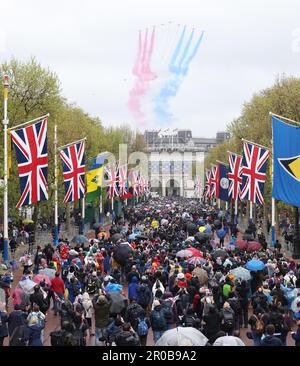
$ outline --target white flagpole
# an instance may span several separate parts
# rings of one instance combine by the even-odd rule
[[[234,212],[235,218],[235,223],[237,226],[238,220],[238,199],[236,199],[235,202],[235,214]]]
[[[112,216],[112,224],[114,220],[114,199],[112,196],[111,200],[111,204]]]
[[[251,200],[250,203],[250,213],[249,217],[250,223],[253,223],[253,204]]]
[[[58,244],[58,235],[59,231],[58,220],[58,192],[57,173],[57,126],[55,123],[54,130],[54,175],[55,183],[54,181],[55,193],[54,191],[55,195],[54,201],[55,199],[54,216],[54,245],[57,246]]]
[[[82,201],[82,234],[85,235],[85,196],[83,196]]]
[[[226,212],[228,209],[228,202],[226,201],[225,206]]]
[[[275,227],[276,223],[275,206],[275,198],[272,198],[272,233],[271,231],[272,237],[272,243],[274,246],[276,238],[275,237]]]
[[[3,223],[4,248],[3,258],[6,263],[10,262],[9,261],[9,249],[8,226],[8,167],[7,160],[8,154],[7,137],[8,139],[7,133],[7,129],[9,122],[7,113],[8,101],[9,77],[6,73],[3,76],[3,81],[4,89],[3,93],[4,99],[4,116],[3,120],[4,132],[4,181],[3,204],[3,208],[4,212]]]
[[[102,191],[101,189],[100,200],[99,206],[100,212],[100,224],[102,224],[102,220],[103,204]]]

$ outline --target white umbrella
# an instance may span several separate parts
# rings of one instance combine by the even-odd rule
[[[48,277],[49,277],[50,280],[54,278],[55,278],[55,276],[56,270],[51,268],[46,268],[39,270],[39,274],[42,274]]]
[[[208,343],[208,338],[204,336],[201,332],[196,329],[192,327],[178,327],[167,331],[163,333],[162,337],[156,342],[155,346],[204,346]]]
[[[29,293],[33,291],[33,289],[36,285],[36,283],[28,278],[24,280],[19,282],[18,287],[19,287],[25,291],[23,292],[25,292]]]
[[[214,342],[213,346],[245,346],[244,342],[239,338],[238,337],[230,336],[223,336],[223,337],[216,338],[218,339]]]
[[[299,312],[300,309],[300,305],[298,308],[297,304],[300,304],[300,296],[297,296],[293,301],[291,305],[291,309],[294,313]]]
[[[234,269],[233,269],[230,271],[231,273],[234,277],[235,278],[248,281],[249,279],[250,281],[251,277],[250,271],[242,267],[238,267]]]

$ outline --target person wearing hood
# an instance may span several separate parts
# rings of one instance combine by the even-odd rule
[[[95,335],[92,333],[92,324],[93,308],[93,304],[88,293],[86,292],[84,292],[82,296],[81,304],[82,304],[84,310],[85,318],[89,327],[90,336],[91,336]]]
[[[167,328],[167,322],[165,318],[164,312],[162,308],[162,306],[159,300],[154,300],[154,307],[150,315],[150,321],[153,332],[153,336],[154,344],[158,341],[166,330]]]
[[[261,339],[260,346],[265,346],[263,347],[270,346],[276,347],[280,346],[283,346],[283,344],[281,340],[275,336],[274,337],[275,329],[275,328],[273,324],[270,324],[266,326],[265,331],[265,337]]]
[[[235,313],[233,309],[232,309],[230,305],[226,300],[221,311],[222,323],[222,330],[230,336],[233,332],[235,327]]]
[[[115,342],[117,346],[140,346],[140,340],[138,334],[135,332],[130,323],[124,323],[122,326],[122,330],[116,337]]]
[[[297,277],[295,275],[293,270],[290,270],[284,277],[284,285],[287,286],[289,285],[287,284],[291,284],[294,288],[296,285]]]
[[[147,283],[147,278],[146,276],[142,276],[141,283],[137,288],[136,293],[137,291],[137,303],[142,306],[142,307],[145,311],[150,305],[152,301],[152,293]]]
[[[101,345],[100,341],[104,342],[107,338],[107,326],[108,326],[110,322],[109,311],[110,307],[110,303],[109,301],[105,296],[101,294],[93,299],[92,301],[94,309],[95,315],[95,346],[99,346]]]
[[[137,300],[137,290],[139,286],[138,282],[138,278],[135,276],[133,276],[131,282],[128,287],[128,298],[130,302],[134,300]]]
[[[111,292],[121,293],[123,289],[123,286],[120,284],[116,283],[116,280],[113,278],[109,276],[107,276],[105,277],[104,282],[104,286],[106,293],[113,293]],[[105,279],[107,280],[109,277],[108,284],[106,280],[105,282]],[[105,283],[106,283],[107,283],[106,286]]]
[[[20,344],[20,340],[26,339],[25,338],[26,330],[27,322],[26,324],[27,313],[25,312],[21,309],[20,305],[15,305],[14,310],[9,314],[8,319],[9,344],[11,346],[18,346],[23,345],[25,344]]]
[[[26,338],[28,341],[28,346],[43,346],[42,337],[42,331],[44,328],[44,322],[40,322],[37,316],[32,316],[29,320],[26,334]]]

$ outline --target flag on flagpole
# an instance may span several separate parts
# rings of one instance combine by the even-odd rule
[[[85,196],[85,153],[84,155],[85,147],[85,141],[83,140],[79,142],[64,148],[60,151],[60,155],[62,162],[64,183],[65,185],[65,194],[64,203],[77,201]]]
[[[272,197],[297,207],[300,207],[300,146],[300,131],[299,127],[288,124],[275,117],[272,117],[273,137],[273,190]]]
[[[205,175],[206,175],[206,179],[205,186],[203,194],[206,198],[210,198],[211,182],[211,172],[210,170],[206,170]]]
[[[264,204],[264,199],[263,197],[267,166],[269,155],[269,150],[254,143],[246,141],[244,141],[244,147],[243,145],[244,152],[242,164],[242,174],[243,180],[241,190],[241,199],[245,199],[250,201],[254,203]]]
[[[103,178],[103,165],[97,162],[97,157],[93,157],[95,158],[90,159],[87,165],[86,180],[86,200],[87,202],[91,202],[95,201],[98,197],[100,197]]]
[[[229,198],[233,200],[237,200],[239,198],[240,194],[240,189],[242,182],[242,175],[241,171],[242,167],[242,161],[243,157],[237,154],[229,152],[229,168],[228,173],[229,185],[228,194]]]
[[[211,174],[210,187],[211,185],[210,192],[210,198],[214,198],[212,197],[218,198],[219,196],[219,176],[220,178],[219,171],[219,167],[215,165],[212,165]]]
[[[33,124],[26,127],[10,131],[10,135],[15,149],[19,176],[21,197],[16,206],[18,208],[26,205],[30,205],[40,201],[48,200],[48,162],[47,139],[47,119],[46,117]]]
[[[230,199],[228,193],[229,185],[228,174],[228,170],[226,165],[220,162],[218,163],[219,179],[219,185],[218,194],[217,198],[221,199],[221,200],[226,202],[230,201]]]
[[[119,195],[118,186],[117,187],[118,179],[118,167],[115,162],[114,162],[104,166],[104,185],[109,188],[107,188],[107,196],[109,199],[120,196]]]

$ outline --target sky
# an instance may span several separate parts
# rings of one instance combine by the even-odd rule
[[[165,128],[191,128],[195,137],[214,137],[217,131],[224,131],[228,123],[239,116],[244,102],[249,101],[254,93],[271,86],[280,74],[300,76],[300,2],[296,0],[242,0],[206,0],[108,0],[58,0],[45,1],[29,0],[0,0],[0,63],[8,60],[12,57],[25,61],[34,56],[42,65],[56,72],[60,80],[62,92],[69,102],[75,103],[91,115],[99,117],[105,126],[127,123],[138,130]],[[194,27],[196,34],[205,31],[198,53],[192,61],[188,73],[184,78],[176,96],[170,100],[170,108],[173,118],[168,124],[160,122],[153,113],[155,97],[168,78],[167,68],[169,57],[178,39],[179,31],[185,24],[190,32]],[[135,119],[128,108],[129,91],[133,88],[136,80],[132,70],[136,58],[138,34],[139,30],[151,29],[154,25],[156,30],[152,69],[158,77],[152,82],[147,96],[141,100],[143,112],[146,116],[144,125]]]

